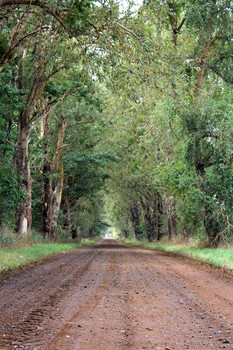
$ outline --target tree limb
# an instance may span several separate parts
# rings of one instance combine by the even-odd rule
[[[44,1],[34,0],[0,0],[0,7],[10,6],[19,5],[25,5],[36,6],[41,8],[44,10],[57,20],[66,31],[69,35],[71,37],[73,37],[73,34],[71,29],[67,27],[62,18],[60,17],[59,12],[60,11],[53,11]]]
[[[34,128],[40,120],[44,118],[54,110],[64,99],[76,92],[82,88],[82,86],[80,86],[75,89],[71,91],[68,92],[62,96],[61,97],[56,103],[56,104],[52,106],[49,109],[47,105],[47,107],[36,119],[31,125],[28,131],[29,134]],[[34,120],[34,117],[33,118]],[[31,120],[32,122],[32,119]]]

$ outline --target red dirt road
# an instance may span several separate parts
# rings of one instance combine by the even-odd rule
[[[0,280],[0,350],[8,349],[47,350],[110,350],[131,349],[172,350],[233,349],[233,276],[223,272],[163,253],[126,246],[114,240],[104,240],[92,247],[59,255],[39,265],[9,274]]]

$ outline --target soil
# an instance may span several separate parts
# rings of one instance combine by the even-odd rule
[[[0,349],[65,350],[107,350],[134,349],[172,350],[233,349],[233,276],[219,270],[164,253],[127,246],[115,240],[102,240],[92,247],[65,253],[52,258],[41,264],[8,274],[0,282]]]

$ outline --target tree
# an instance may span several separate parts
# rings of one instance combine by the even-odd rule
[[[32,202],[35,222],[41,221],[41,205],[43,209],[42,224],[44,235],[52,237],[61,227],[69,234],[73,230],[93,234],[103,223],[103,211],[98,209],[107,200],[112,211],[112,220],[126,236],[133,233],[137,238],[145,237],[149,240],[158,240],[167,233],[169,238],[180,233],[186,236],[201,232],[207,234],[210,244],[218,244],[220,237],[227,232],[231,235],[232,131],[231,97],[232,85],[231,67],[232,43],[232,10],[230,1],[145,1],[137,12],[132,13],[130,8],[124,13],[120,11],[117,3],[97,5],[92,2],[53,2],[53,6],[43,1],[4,1],[0,2],[2,17],[0,40],[0,79],[6,86],[0,90],[3,116],[0,121],[2,126],[2,169],[13,169],[17,166],[16,187],[12,186],[12,195],[16,188],[20,200],[17,209],[17,232],[30,231]],[[31,200],[31,172],[34,186]],[[10,103],[7,94],[12,98]],[[16,154],[13,145],[17,146]]]
[[[120,109],[130,111],[126,118],[126,112],[122,113],[126,121],[123,127],[132,133],[134,139],[143,146],[143,153],[148,159],[148,149],[142,142],[145,130],[157,129],[164,135],[155,146],[156,152],[151,156],[150,160],[154,159],[154,170],[157,175],[156,182],[157,188],[163,188],[161,192],[165,204],[169,236],[180,230],[187,235],[188,231],[198,227],[205,229],[211,245],[217,243],[223,229],[223,217],[230,219],[229,215],[223,212],[225,205],[220,203],[217,193],[214,189],[210,190],[209,174],[216,176],[218,171],[214,164],[218,163],[222,155],[216,151],[216,141],[221,142],[217,131],[221,129],[221,123],[227,118],[219,115],[219,108],[212,100],[217,98],[220,106],[228,89],[224,83],[213,75],[214,70],[213,63],[219,66],[215,58],[222,52],[228,52],[225,57],[229,57],[231,25],[231,10],[227,2],[217,3],[213,1],[202,2],[194,1],[185,3],[181,1],[175,2],[148,2],[140,9],[139,16],[128,24],[127,38],[120,39],[128,42],[128,52],[121,53],[121,61],[111,66],[110,73],[113,80],[112,88],[115,94],[121,89],[121,103],[125,103]],[[139,124],[142,131],[139,135],[137,126],[132,127],[132,118],[137,119],[137,114],[143,105],[142,115],[147,117]],[[148,200],[146,196],[141,201],[141,205],[144,209],[145,221],[150,224],[149,210],[145,209],[145,204]],[[159,54],[162,59],[153,54],[152,38],[156,38],[159,45]],[[150,122],[150,129],[148,129],[145,121],[151,113],[159,119]],[[136,159],[145,166],[145,161],[138,150],[134,153]],[[179,177],[167,180],[166,171]],[[182,217],[182,225],[176,228],[176,218]],[[147,144],[153,141],[147,131],[145,139]],[[228,140],[221,150],[230,150]],[[140,65],[140,72],[137,65],[139,56],[144,65]],[[137,50],[134,41],[136,34],[139,44]],[[224,79],[228,75],[226,67],[222,74]],[[163,130],[159,129],[158,124],[163,120]],[[228,110],[225,114],[232,120]],[[189,171],[192,166],[191,176],[187,176]],[[220,70],[216,67],[215,71],[220,75]],[[216,109],[207,107],[213,104]],[[224,169],[223,164],[217,169]],[[227,177],[229,177],[229,171],[227,166]],[[148,94],[146,87],[151,88]],[[226,138],[230,139],[231,131]],[[154,133],[155,140],[159,136]],[[143,172],[141,168],[139,172],[141,176]],[[193,188],[192,180],[197,188]],[[151,81],[156,82],[152,87]],[[150,52],[149,59],[146,52]],[[153,70],[155,62],[157,67]]]

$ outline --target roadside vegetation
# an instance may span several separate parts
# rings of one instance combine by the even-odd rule
[[[12,249],[2,249],[0,253],[0,274],[8,271],[14,269],[22,267],[31,263],[37,262],[48,257],[54,256],[54,255],[76,249],[80,249],[80,248],[92,245],[97,241],[95,240],[87,240],[82,242],[76,243],[55,243],[39,244],[32,246],[26,246],[18,248]]]
[[[145,248],[163,251],[166,252],[178,253],[180,255],[189,257],[215,266],[226,268],[233,270],[233,247],[225,248],[200,248],[196,245],[184,244],[176,244],[166,243],[162,244],[162,243],[149,242],[145,240],[140,241],[136,241],[131,239],[125,239],[124,242],[129,245],[141,246]]]

